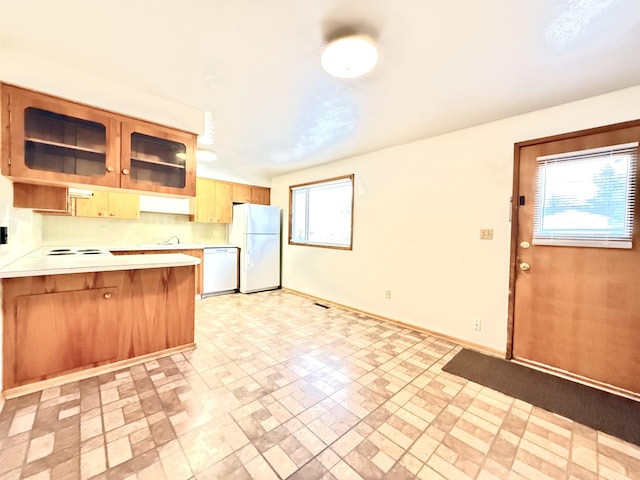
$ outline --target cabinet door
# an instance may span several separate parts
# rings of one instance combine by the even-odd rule
[[[119,122],[115,116],[71,102],[13,87],[3,86],[3,132],[9,132],[8,152],[9,158],[3,158],[3,174],[16,179],[28,179],[60,184],[77,183],[117,187],[119,183]],[[8,120],[9,128],[5,127]]]
[[[122,122],[122,155],[120,177],[120,183],[123,188],[127,188],[164,193],[191,196],[195,196],[195,135],[147,123]]]
[[[232,201],[235,203],[252,203],[252,188],[250,185],[234,184],[232,186]]]
[[[214,197],[215,207],[215,214],[216,222],[229,224],[232,220],[233,203],[232,198],[232,185],[227,183],[215,181],[215,193]]]
[[[195,219],[196,222],[215,222],[215,184],[213,180],[201,178],[197,178],[196,183],[196,196]]]
[[[140,211],[139,206],[139,195],[135,194],[114,192],[109,192],[109,216],[113,218],[118,218],[135,219],[139,218]]]
[[[113,218],[139,219],[139,196],[135,194],[115,192],[98,191],[94,191],[92,197],[87,199],[81,198],[75,199],[75,210],[74,215],[78,217]]]
[[[103,191],[94,191],[92,196],[89,198],[79,198],[75,199],[75,210],[74,215],[80,217],[100,217],[104,218],[108,217],[109,207],[109,192]]]
[[[252,187],[251,192],[251,203],[255,204],[270,205],[270,188],[262,187]]]
[[[232,184],[204,178],[198,178],[196,182],[197,186],[195,222],[223,223],[231,223],[233,202],[232,201]]]
[[[82,367],[93,366],[116,359],[118,352],[118,328],[118,287],[113,287],[94,289],[20,296],[16,298],[16,336],[15,383],[22,383],[28,380],[39,380],[58,373]]]

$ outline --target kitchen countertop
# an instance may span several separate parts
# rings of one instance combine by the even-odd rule
[[[114,252],[123,251],[129,251],[142,250],[146,251],[153,250],[176,250],[193,249],[216,248],[237,248],[237,245],[221,244],[188,244],[144,244],[122,245],[113,245],[100,247],[106,250]]]
[[[12,262],[0,269],[0,278],[9,278],[35,276],[68,274],[107,271],[147,269],[196,265],[200,263],[199,258],[180,253],[149,255],[81,255],[47,256],[42,253],[43,249],[48,250],[55,247],[43,247]],[[139,248],[143,251],[147,248]]]

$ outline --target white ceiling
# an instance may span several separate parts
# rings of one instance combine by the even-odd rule
[[[0,41],[4,47],[49,59],[213,114],[217,160],[207,167],[245,177],[270,178],[275,175],[614,90],[640,84],[640,0],[159,0],[0,0]],[[345,27],[372,35],[379,45],[379,63],[373,71],[360,79],[333,79],[320,68],[320,56],[327,37]]]

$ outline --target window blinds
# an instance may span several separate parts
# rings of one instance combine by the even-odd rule
[[[534,217],[533,244],[548,245],[623,248],[632,248],[634,209],[637,172],[638,142],[546,156],[538,157]]]

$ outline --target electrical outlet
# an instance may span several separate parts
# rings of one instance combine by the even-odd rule
[[[100,236],[104,236],[107,232],[107,227],[105,226],[100,226],[99,228],[99,232]]]
[[[481,329],[481,320],[479,319],[472,319],[472,329],[478,331],[482,330]]]
[[[479,238],[483,240],[492,240],[493,238],[493,229],[480,229],[480,236]]]
[[[385,298],[387,299],[391,299],[391,292],[390,290],[386,290],[385,293]]]

